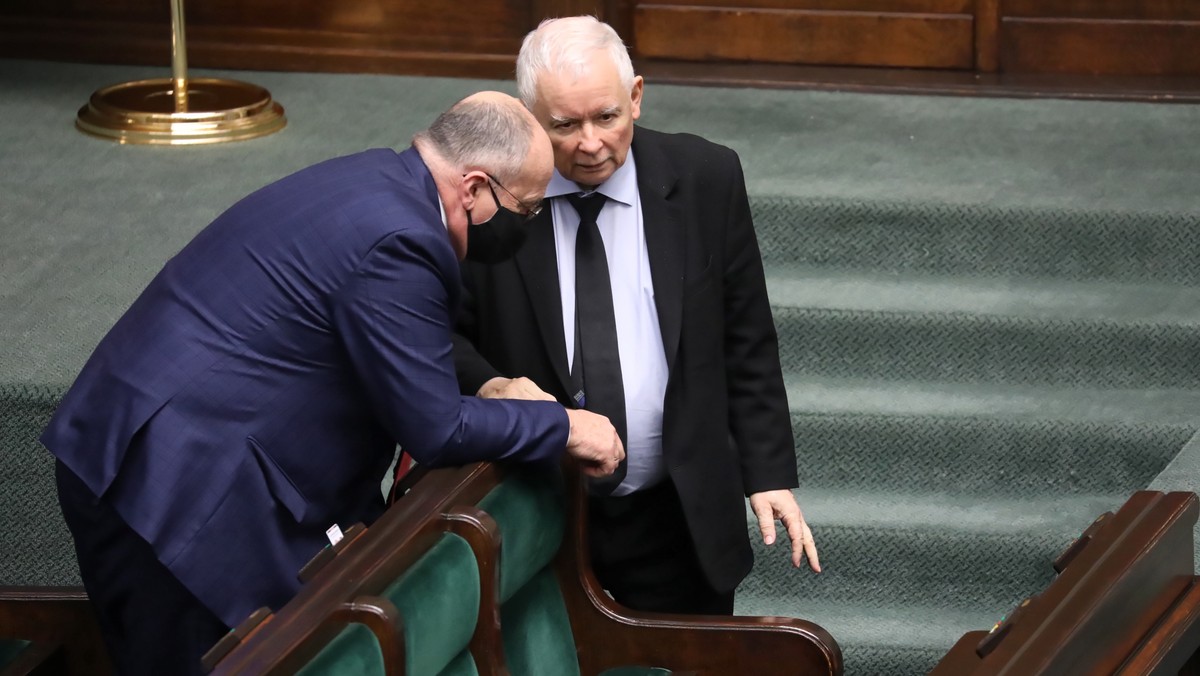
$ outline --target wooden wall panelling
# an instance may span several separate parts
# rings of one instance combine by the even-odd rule
[[[1200,21],[1200,4],[1192,0],[1003,0],[1004,13],[1005,17],[1022,17],[1137,20],[1185,21]]]
[[[193,68],[268,69],[511,78],[516,52],[524,35],[546,17],[593,14],[615,26],[642,65],[677,65],[686,73],[706,64],[718,68],[752,69],[819,68],[827,80],[845,65],[847,73],[878,68],[879,78],[910,78],[939,73],[947,79],[977,73],[1000,77],[1039,73],[1192,78],[1200,75],[1200,0],[464,0],[456,4],[403,0],[187,0],[189,63]],[[0,57],[143,64],[170,68],[169,0],[6,0],[0,4]],[[896,72],[888,68],[925,69]]]
[[[532,0],[530,4],[530,15],[529,30],[535,27],[544,19],[583,15],[590,15],[601,17],[607,14],[606,0]]]
[[[1200,4],[1194,0],[1004,0],[1000,52],[1004,72],[1077,73],[1116,75],[1200,75]]]
[[[684,6],[667,3],[639,3],[634,12],[634,37],[640,57],[708,61],[749,61],[775,63],[880,66],[955,69],[972,69],[975,61],[973,16],[969,13],[914,13],[818,9],[786,9],[775,7],[728,7]]]
[[[1002,26],[1001,62],[1004,72],[1077,73],[1116,75],[1155,75],[1200,76],[1200,21],[1143,21],[1075,19],[1030,19],[1005,17]]]
[[[975,42],[975,70],[986,73],[993,73],[999,70],[999,62],[1000,0],[976,0],[974,15],[975,30],[974,34]]]
[[[535,4],[529,0],[470,0],[450,5],[401,0],[343,0],[331,3],[320,0],[208,0],[186,3],[189,66],[197,67],[402,73],[510,78],[515,54],[525,33],[536,25],[535,14],[561,15],[587,3],[577,0],[540,0]],[[42,6],[32,0],[12,0],[0,10],[0,56],[112,62],[169,66],[169,6],[166,0],[70,0],[70,8],[55,0]]]
[[[846,11],[880,13],[917,14],[929,13],[934,14],[957,14],[970,13],[976,0],[639,0],[633,3],[634,6],[651,5],[660,5],[684,7],[714,7],[748,9],[778,9],[824,11]]]

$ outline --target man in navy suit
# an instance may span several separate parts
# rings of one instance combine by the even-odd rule
[[[619,436],[604,417],[547,402],[478,399],[459,395],[451,355],[451,321],[460,293],[460,259],[497,260],[513,252],[524,235],[524,221],[538,210],[552,166],[549,138],[516,99],[489,91],[464,99],[445,113],[403,153],[381,148],[317,164],[259,190],[231,207],[169,262],[100,343],[41,438],[56,458],[61,506],[76,544],[81,573],[120,674],[198,674],[200,654],[258,606],[282,606],[298,589],[297,570],[324,546],[330,526],[373,521],[384,509],[380,485],[398,443],[421,464],[444,465],[483,460],[537,461],[572,452],[596,476],[612,473],[624,455]]]
[[[665,134],[634,125],[641,112],[643,79],[635,76],[626,49],[613,29],[589,16],[547,21],[526,37],[516,64],[521,98],[548,133],[554,147],[556,171],[546,191],[548,207],[530,223],[529,240],[511,261],[493,266],[464,265],[464,300],[455,355],[464,392],[513,396],[531,390],[528,381],[509,383],[507,376],[525,376],[565,404],[605,411],[618,427],[628,453],[620,481],[594,484],[589,516],[592,563],[599,580],[618,602],[639,610],[681,613],[730,614],[735,589],[753,565],[745,512],[747,496],[766,545],[776,540],[775,519],[781,520],[791,541],[791,563],[820,570],[814,538],[790,489],[798,485],[797,466],[774,326],[740,163],[734,151],[689,134]]]

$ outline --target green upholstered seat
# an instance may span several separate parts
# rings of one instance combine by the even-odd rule
[[[524,469],[510,471],[505,480],[480,501],[479,507],[495,519],[502,537],[501,560],[501,622],[506,660],[512,676],[577,676],[580,672],[570,620],[552,563],[564,541],[567,507],[560,473]],[[602,676],[668,676],[671,671],[650,667],[630,666],[607,670]]]
[[[551,564],[563,540],[566,527],[565,493],[558,473],[523,469],[510,471],[503,481],[479,502],[479,507],[495,519],[502,538],[500,574],[501,623],[506,661],[513,676],[578,676],[579,668],[571,627],[561,592]]]
[[[0,639],[0,669],[6,666],[17,658],[29,645],[29,641],[10,639]]]
[[[437,543],[380,594],[392,602],[400,612],[403,626],[406,673],[435,676],[479,676],[475,662],[467,648],[477,623],[481,594],[479,570],[473,551],[464,539],[454,534],[443,533]],[[344,629],[299,673],[305,676],[381,676],[385,673],[383,654],[373,633],[363,625],[351,624]]]
[[[513,676],[670,676],[676,673],[751,673],[761,676],[793,676],[798,673],[834,676],[843,672],[837,643],[819,626],[792,618],[663,619],[626,611],[606,598],[581,567],[585,496],[577,474],[552,467],[482,464],[433,470],[384,515],[270,623],[251,633],[215,669],[220,676],[267,671],[274,674],[294,673],[298,645],[306,656],[320,651],[300,674],[375,675],[402,670],[411,676],[474,676],[505,671]],[[324,641],[334,631],[341,632],[327,644],[302,643],[307,639]]]
[[[478,621],[481,593],[479,566],[470,545],[463,538],[451,533],[444,533],[439,541],[399,578],[385,589],[381,595],[395,603],[403,622],[406,673],[415,675],[460,676],[477,675],[476,665],[467,649]]]
[[[317,656],[298,672],[298,676],[382,676],[385,672],[382,652],[373,633],[362,624],[350,624],[328,643]]]

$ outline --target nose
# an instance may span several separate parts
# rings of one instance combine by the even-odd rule
[[[580,139],[578,148],[580,152],[591,155],[598,153],[601,149],[603,145],[595,128],[592,124],[588,123],[581,126]]]

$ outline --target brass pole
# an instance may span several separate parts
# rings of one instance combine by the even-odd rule
[[[188,112],[188,92],[186,46],[183,0],[171,0],[172,48],[172,57],[173,89],[176,112]]]
[[[284,111],[265,88],[237,80],[206,77],[188,79],[183,0],[169,0],[171,21],[172,76],[114,84],[96,91],[76,115],[76,128],[85,133],[124,144],[187,145],[236,141],[260,137],[279,131],[287,125]]]

